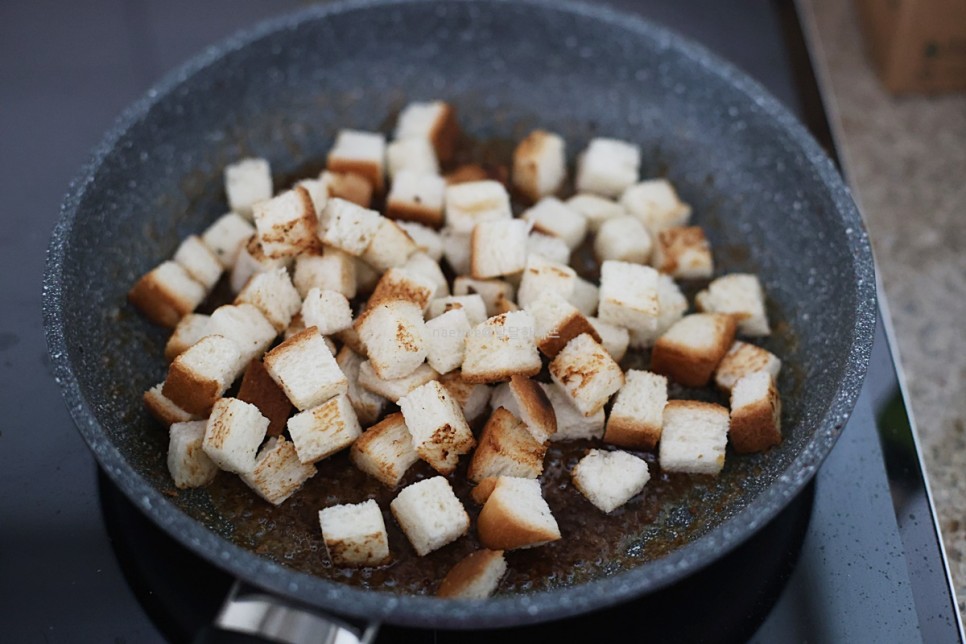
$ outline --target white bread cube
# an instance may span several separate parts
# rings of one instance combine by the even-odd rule
[[[209,315],[190,313],[183,317],[178,323],[168,340],[165,347],[165,358],[170,362],[181,353],[204,337],[208,335],[208,327]]]
[[[381,416],[387,402],[385,398],[364,388],[359,381],[361,365],[366,359],[354,351],[348,346],[343,346],[336,356],[336,362],[345,375],[348,381],[348,389],[347,394],[359,420],[362,425],[371,425]]]
[[[551,441],[566,441],[601,438],[604,433],[605,427],[605,413],[603,407],[591,416],[585,416],[573,403],[568,394],[555,384],[539,383],[551,404],[554,411],[557,431],[549,437]]]
[[[512,402],[508,410],[521,419],[530,433],[537,442],[544,444],[553,437],[557,429],[556,417],[552,403],[540,383],[534,380],[520,376],[513,376],[509,382],[497,388],[505,387]]]
[[[642,492],[650,478],[647,463],[643,460],[624,451],[607,451],[592,449],[577,463],[572,472],[572,478],[575,486],[592,504],[605,513],[609,513],[623,505],[632,498]]]
[[[600,336],[584,315],[557,292],[547,291],[525,309],[532,314],[535,322],[535,337],[538,348],[544,355],[553,358],[574,338],[585,333],[590,334],[595,340],[600,341]]]
[[[386,143],[384,135],[380,133],[346,129],[338,131],[335,142],[327,157],[327,170],[336,173],[352,173],[362,176],[372,185],[375,192],[382,192],[384,185]]]
[[[328,336],[351,327],[353,322],[352,313],[349,302],[342,294],[335,291],[314,288],[309,291],[301,305],[301,316],[306,327],[311,326],[317,327],[320,334]]]
[[[184,489],[204,486],[211,482],[218,472],[218,468],[202,449],[207,421],[203,420],[172,423],[169,432],[169,444],[167,456],[167,466],[175,486],[180,489]]]
[[[586,416],[590,416],[602,409],[612,395],[624,385],[624,375],[619,366],[606,351],[590,334],[584,333],[571,340],[557,355],[548,367],[553,381],[565,391],[578,409]]]
[[[535,231],[559,238],[566,243],[569,249],[573,250],[582,243],[587,231],[587,224],[585,218],[555,197],[545,197],[523,213],[522,218],[532,224]]]
[[[688,308],[687,300],[674,280],[666,274],[658,274],[657,291],[659,311],[655,328],[650,330],[636,329],[630,331],[630,346],[637,348],[648,348],[675,323],[683,317]]]
[[[566,201],[566,205],[586,218],[588,230],[596,233],[605,222],[611,219],[623,216],[627,214],[623,206],[613,200],[589,193],[582,193],[574,196]]]
[[[265,368],[274,381],[279,385],[296,408],[303,411],[312,408],[337,395],[347,393],[349,383],[316,327],[310,327],[293,336],[267,353],[263,360]]]
[[[470,383],[463,379],[461,371],[452,371],[439,377],[439,381],[450,393],[461,407],[466,419],[471,422],[477,418],[486,410],[491,394],[491,389],[488,385]]]
[[[649,260],[652,250],[652,241],[648,232],[640,221],[630,215],[625,215],[608,220],[601,225],[594,241],[594,248],[595,254],[599,261],[614,260],[633,263],[644,264]]]
[[[199,419],[201,415],[189,413],[175,404],[163,394],[163,383],[159,383],[145,392],[142,397],[145,408],[156,420],[168,428],[175,423],[186,422]]]
[[[403,140],[413,138],[425,139],[431,142],[440,162],[446,162],[450,160],[455,150],[459,136],[459,131],[454,108],[450,105],[442,101],[414,102],[407,105],[399,114],[394,135],[397,140]]]
[[[650,372],[638,370],[628,370],[625,374],[625,384],[618,393],[607,420],[605,433],[603,439],[605,443],[632,449],[652,450],[660,440],[663,424],[663,411],[668,399],[668,378]]]
[[[193,279],[181,265],[172,261],[165,261],[140,278],[128,292],[128,300],[146,317],[153,323],[169,328],[174,328],[183,317],[194,310],[206,298],[206,290],[204,286]]]
[[[598,309],[600,297],[600,290],[598,286],[593,283],[578,276],[574,284],[573,292],[567,298],[580,312],[586,316],[591,316],[596,314]]]
[[[641,221],[654,238],[661,231],[671,227],[684,226],[690,221],[691,207],[680,200],[672,184],[665,179],[652,179],[643,181],[627,188],[621,196],[620,202],[627,212]]]
[[[299,489],[309,479],[318,473],[314,465],[303,463],[299,460],[294,444],[280,435],[269,439],[257,454],[254,467],[250,472],[246,472],[241,475],[242,480],[263,499],[276,506],[280,505]]]
[[[507,564],[502,550],[497,551],[482,549],[472,553],[456,564],[446,575],[440,584],[436,592],[436,597],[452,599],[486,599],[494,593],[507,570]]]
[[[420,223],[409,221],[397,221],[398,226],[407,233],[417,246],[418,251],[421,251],[430,257],[436,262],[440,262],[443,256],[443,242],[440,233],[430,227]]]
[[[254,275],[281,267],[287,267],[292,261],[291,257],[270,258],[264,252],[257,236],[252,236],[240,251],[234,265],[231,269],[229,281],[232,292],[239,293]]]
[[[439,175],[439,165],[434,148],[428,139],[418,138],[411,138],[394,141],[388,144],[386,151],[387,166],[390,179],[394,181],[400,172],[407,171],[419,175],[423,174],[430,175]]]
[[[274,341],[278,334],[275,328],[258,308],[251,304],[242,303],[231,305],[223,305],[213,311],[208,322],[208,330],[210,334],[221,335],[234,341],[242,351],[242,367],[252,360],[261,357]]]
[[[494,550],[510,550],[540,546],[561,538],[559,527],[542,495],[540,481],[533,479],[500,476],[480,512],[477,523],[480,542],[484,547]]]
[[[703,387],[709,382],[713,373],[733,343],[735,336],[735,321],[730,315],[719,313],[701,313],[688,315],[672,325],[656,342],[652,351],[651,371],[667,376],[672,380],[687,387]]]
[[[253,215],[259,241],[266,256],[273,258],[294,257],[304,250],[317,244],[317,219],[314,203],[308,191],[298,186],[269,200],[260,202],[253,206]]]
[[[517,189],[530,200],[535,202],[541,198],[555,193],[559,190],[566,178],[565,142],[563,138],[556,134],[541,130],[534,130],[518,144],[513,153],[513,169],[512,174],[513,182]]]
[[[172,259],[184,268],[193,279],[204,286],[207,291],[211,290],[218,281],[223,271],[223,268],[218,258],[197,235],[190,235],[182,241]]]
[[[470,270],[471,276],[476,279],[487,279],[521,272],[525,266],[527,254],[527,242],[530,225],[525,221],[516,219],[479,222],[474,228],[471,237],[471,247]]]
[[[385,272],[380,278],[369,300],[367,310],[374,308],[376,304],[387,303],[394,301],[408,302],[416,306],[420,312],[426,310],[438,287],[434,279],[408,269],[398,268],[392,268]]]
[[[462,369],[463,378],[472,383],[491,383],[509,379],[513,375],[531,376],[538,373],[542,366],[535,339],[535,323],[531,314],[526,311],[516,311],[497,315],[474,327],[466,338],[465,353]]]
[[[590,141],[587,147],[578,159],[576,181],[577,192],[587,192],[606,197],[614,198],[622,194],[624,190],[638,181],[641,158],[640,147],[623,141],[610,138],[595,138]]]
[[[470,234],[477,223],[512,218],[509,194],[501,183],[491,180],[485,180],[446,186],[445,191],[445,225],[457,233]]]
[[[765,308],[764,293],[757,276],[753,274],[729,274],[713,280],[706,290],[699,292],[694,299],[700,311],[725,313],[733,316],[737,321],[739,333],[746,336],[757,337],[770,335],[770,328]]]
[[[163,396],[188,413],[203,417],[207,416],[213,404],[228,388],[247,363],[242,356],[242,351],[234,341],[219,335],[208,335],[180,354],[170,365],[162,390]]]
[[[772,376],[766,371],[757,371],[741,377],[735,384],[731,391],[731,407],[729,440],[737,453],[763,452],[781,442],[781,403],[779,393]]]
[[[459,403],[442,384],[434,380],[414,389],[397,401],[413,440],[413,444],[419,457],[430,464],[436,471],[446,475],[450,474],[455,470],[460,456],[472,450],[476,443]]]
[[[570,261],[571,253],[570,249],[562,239],[539,232],[532,232],[527,239],[526,251],[528,255],[535,254],[540,256],[549,261],[561,264],[568,264]]]
[[[460,367],[463,361],[466,336],[472,328],[463,309],[452,309],[430,320],[425,323],[425,335],[428,364],[439,373],[447,373]]]
[[[738,380],[745,376],[758,371],[765,371],[773,378],[777,380],[782,364],[779,358],[767,350],[752,344],[739,341],[735,341],[720,362],[714,376],[715,384],[724,391],[730,392]]]
[[[728,409],[716,404],[690,400],[670,400],[664,408],[662,437],[660,441],[659,460],[662,471],[717,475],[724,466],[726,445],[728,437],[729,421]]]
[[[322,251],[312,250],[303,253],[296,257],[293,275],[293,283],[303,299],[311,289],[330,290],[338,292],[350,299],[356,296],[357,292],[356,269],[356,262],[354,257],[334,247],[325,247]]]
[[[395,177],[386,201],[386,216],[393,220],[418,223],[436,229],[442,227],[444,220],[444,204],[446,196],[446,184],[444,179],[435,174],[419,173],[407,170],[400,170]]]
[[[390,219],[382,218],[379,226],[369,245],[363,253],[361,259],[380,272],[396,267],[404,265],[407,260],[417,249],[416,244],[403,229]]]
[[[517,303],[526,309],[543,294],[549,291],[554,291],[570,301],[574,294],[578,278],[575,271],[567,265],[552,262],[537,255],[530,255],[527,260],[517,295]]]
[[[230,209],[250,220],[252,216],[252,208],[255,203],[270,199],[273,193],[273,184],[269,162],[263,158],[243,158],[236,162],[228,165],[224,171],[224,177],[225,191]]]
[[[470,481],[477,482],[488,476],[513,476],[537,479],[543,471],[543,461],[547,448],[545,444],[536,440],[528,430],[526,424],[505,408],[499,407],[494,410],[483,429],[480,438],[469,465],[467,476]]]
[[[656,328],[660,311],[658,293],[658,272],[651,267],[609,260],[604,262],[601,267],[601,277],[599,311],[598,316],[603,321],[627,328],[631,332],[639,331],[646,332]]]
[[[370,499],[364,502],[356,504],[344,504],[327,507],[319,512],[319,521],[328,556],[335,566],[377,566],[387,563],[390,559],[388,537],[382,513],[375,500]]]
[[[362,432],[358,419],[346,394],[342,393],[315,407],[300,412],[288,420],[287,427],[300,461],[304,463],[315,463],[351,445]]]
[[[507,281],[496,279],[476,279],[463,275],[455,278],[453,285],[453,295],[460,296],[479,294],[485,304],[486,316],[491,317],[503,311],[498,311],[501,300],[513,300],[515,296],[515,287]]]
[[[444,228],[441,232],[441,236],[443,247],[443,252],[445,260],[455,274],[467,274],[470,270],[471,248],[471,232],[458,232],[449,228]]]
[[[324,244],[337,248],[351,255],[358,257],[364,253],[381,227],[383,217],[377,212],[340,198],[330,198],[319,220],[319,237]]]
[[[456,295],[437,298],[430,301],[427,313],[427,318],[432,319],[439,316],[448,311],[459,309],[464,311],[471,326],[476,326],[487,319],[487,311],[485,303],[481,295],[477,294],[470,295]]]
[[[393,488],[397,486],[409,468],[416,463],[419,459],[412,442],[412,438],[402,414],[397,412],[389,415],[385,419],[366,430],[353,444],[350,451],[350,459],[360,470],[375,478],[388,487]]]
[[[218,219],[202,233],[202,239],[209,249],[213,251],[225,269],[229,269],[233,267],[241,250],[256,231],[255,227],[240,215],[234,212],[229,212]]]
[[[431,281],[435,284],[436,288],[433,294],[433,298],[445,297],[449,295],[449,283],[438,262],[424,252],[419,251],[411,255],[401,268],[408,273],[421,276]]]
[[[587,320],[597,333],[600,338],[600,343],[616,362],[620,362],[626,354],[630,340],[630,336],[628,330],[622,327],[605,322],[595,317],[588,317]]]
[[[391,512],[419,556],[424,556],[454,541],[465,534],[469,527],[470,519],[463,506],[444,477],[438,476],[411,484],[403,489],[390,504]]]
[[[241,474],[252,471],[255,465],[256,453],[266,434],[270,421],[264,417],[256,406],[234,398],[221,398],[214,404],[207,422],[202,447],[207,456],[222,470]]]
[[[327,203],[329,196],[328,186],[322,180],[309,178],[300,180],[295,183],[293,187],[303,187],[309,195],[313,204],[317,220],[323,211]]]
[[[356,328],[362,341],[366,347],[369,360],[376,374],[383,379],[396,379],[409,375],[426,359],[427,353],[425,334],[425,326],[421,309],[417,305],[405,300],[390,300],[380,302],[367,309]]]
[[[334,172],[326,170],[319,174],[319,183],[327,193],[327,199],[336,198],[343,199],[364,208],[369,208],[372,200],[374,188],[372,183],[364,176],[351,172]]]
[[[302,305],[302,300],[289,275],[288,271],[283,267],[260,273],[251,278],[235,299],[236,304],[248,303],[258,308],[275,329],[277,333],[284,331],[291,323],[292,316],[299,312]]]
[[[377,375],[370,362],[366,360],[359,366],[359,385],[366,390],[385,398],[394,403],[398,402],[398,400],[420,386],[439,378],[441,375],[424,362],[411,373],[403,377],[395,379],[382,379]]]
[[[674,227],[660,230],[654,250],[653,265],[660,271],[680,279],[691,279],[710,278],[713,273],[713,260],[710,245],[701,227]]]

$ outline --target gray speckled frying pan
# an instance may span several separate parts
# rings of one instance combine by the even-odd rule
[[[801,490],[832,447],[851,410],[865,374],[873,333],[875,302],[872,258],[861,220],[835,168],[800,124],[756,83],[705,50],[647,22],[601,8],[543,0],[521,2],[416,0],[348,3],[313,8],[262,25],[215,46],[170,75],[124,113],[71,186],[51,241],[44,287],[45,326],[56,373],[76,424],[110,478],[150,517],[189,548],[237,576],[271,592],[344,615],[407,624],[463,628],[530,623],[572,615],[653,592],[720,557],[767,522]],[[721,270],[754,270],[762,275],[772,318],[786,325],[773,346],[783,356],[784,442],[765,455],[731,460],[722,476],[699,491],[710,512],[702,521],[673,527],[680,544],[668,553],[621,572],[562,588],[471,603],[368,591],[298,572],[240,546],[204,491],[169,497],[164,455],[166,439],[141,411],[140,393],[164,378],[163,334],[127,307],[125,293],[138,276],[172,254],[180,238],[200,230],[226,209],[221,183],[223,165],[245,154],[266,155],[278,175],[291,175],[306,162],[323,158],[338,127],[378,128],[408,100],[438,97],[456,104],[464,130],[478,137],[518,138],[536,124],[565,135],[571,156],[596,134],[639,142],[644,151],[643,176],[667,175],[694,209],[696,222],[708,230]]]

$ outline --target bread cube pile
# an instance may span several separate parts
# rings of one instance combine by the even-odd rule
[[[235,474],[266,502],[280,506],[342,450],[375,486],[398,487],[420,459],[435,473],[404,486],[386,508],[372,499],[320,508],[320,525],[329,558],[338,566],[391,565],[394,549],[410,547],[423,557],[467,535],[473,522],[482,548],[455,566],[439,587],[440,597],[482,598],[495,591],[508,566],[504,553],[564,539],[541,485],[545,459],[556,442],[591,441],[591,446],[571,471],[573,491],[604,513],[612,513],[643,493],[655,461],[663,471],[715,476],[723,470],[728,443],[737,452],[762,452],[780,442],[779,358],[755,343],[771,332],[761,282],[752,274],[717,274],[712,246],[669,180],[641,177],[641,149],[630,141],[594,138],[577,157],[575,177],[568,177],[565,140],[555,133],[536,129],[520,142],[506,168],[454,164],[460,136],[453,106],[438,101],[409,104],[400,114],[391,142],[382,132],[338,131],[322,174],[277,188],[268,159],[244,158],[224,169],[228,212],[180,244],[172,256],[135,282],[128,299],[149,320],[172,331],[164,353],[169,365],[165,380],[144,393],[145,406],[170,432],[168,466],[177,488],[205,486],[221,471]],[[682,388],[715,386],[730,397],[730,407],[690,399]],[[474,483],[470,513],[453,488],[457,476]],[[622,367],[628,354],[650,351],[649,370]],[[385,521],[393,517],[410,544],[390,543]],[[219,281],[232,290],[232,301],[211,301]],[[701,289],[691,306],[676,279]],[[598,269],[589,274],[582,258],[593,257]]]

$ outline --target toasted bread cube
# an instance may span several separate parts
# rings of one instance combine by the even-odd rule
[[[448,185],[453,185],[488,180],[496,181],[505,186],[509,186],[509,168],[504,165],[489,163],[483,164],[471,163],[460,165],[448,173],[444,177]]]
[[[551,404],[554,411],[557,431],[549,437],[552,442],[599,438],[604,434],[605,426],[605,413],[603,407],[591,416],[585,416],[574,404],[567,393],[555,384],[539,383]]]
[[[709,312],[727,313],[734,317],[738,325],[738,332],[746,336],[757,337],[770,335],[770,328],[765,308],[764,293],[757,276],[753,274],[731,274],[717,278],[710,283],[707,289],[698,293],[694,299],[699,310]]]
[[[436,471],[446,475],[451,474],[455,469],[460,456],[472,450],[476,443],[459,403],[445,387],[435,380],[414,389],[397,401],[412,436],[414,446],[419,457],[429,463]]]
[[[471,491],[471,497],[476,504],[483,505],[492,493],[492,492],[500,478],[501,477],[486,477],[476,484]]]
[[[411,373],[403,377],[395,379],[382,379],[377,375],[370,362],[367,360],[361,363],[359,370],[359,385],[366,390],[383,397],[394,403],[398,402],[398,400],[420,386],[439,378],[440,374],[433,369],[427,364],[423,363]]]
[[[612,395],[624,385],[624,375],[619,366],[599,343],[589,333],[584,333],[571,340],[557,355],[548,367],[553,381],[565,391],[578,409],[586,416],[590,416],[602,409]]]
[[[305,252],[296,257],[293,282],[301,297],[304,298],[312,288],[335,291],[340,293],[349,299],[353,298],[357,295],[356,262],[354,257],[334,247],[326,247],[321,252],[314,250]]]
[[[425,323],[425,333],[428,364],[439,373],[446,373],[460,367],[464,359],[465,338],[472,328],[465,313],[462,309],[452,309],[430,320]]]
[[[240,251],[231,270],[229,281],[233,293],[239,293],[254,275],[282,267],[287,267],[292,261],[291,257],[270,258],[265,253],[257,236],[252,236]]]
[[[541,130],[534,130],[518,144],[513,153],[513,182],[517,189],[529,199],[535,202],[558,191],[566,178],[565,142],[559,135]]]
[[[369,208],[371,204],[374,188],[368,179],[362,175],[351,172],[334,172],[327,170],[319,174],[319,182],[325,189],[329,198],[339,198],[364,208]]]
[[[393,515],[417,553],[423,556],[452,542],[465,534],[469,527],[469,518],[462,504],[456,496],[447,480],[440,475],[411,484],[400,491],[390,506]]]
[[[641,493],[650,478],[647,463],[643,460],[624,451],[607,451],[592,449],[577,463],[572,472],[572,478],[575,486],[592,504],[605,513],[609,513],[621,506],[635,496]]]
[[[639,331],[646,332],[656,328],[660,312],[658,292],[658,272],[651,267],[609,260],[602,263],[599,310],[598,316],[603,321],[627,328],[631,332]]]
[[[739,341],[735,341],[720,362],[714,376],[715,384],[721,389],[730,393],[736,382],[743,377],[752,373],[759,371],[767,372],[773,378],[777,380],[782,364],[779,358],[767,350],[752,344]]]
[[[445,191],[445,220],[447,227],[458,233],[470,234],[478,223],[512,218],[509,194],[504,186],[497,181],[485,180],[448,186]]]
[[[343,566],[377,566],[387,563],[390,559],[388,537],[382,513],[375,500],[370,499],[364,502],[356,504],[344,504],[327,507],[319,512],[319,520],[328,556],[334,565]]]
[[[223,272],[223,268],[218,258],[197,235],[191,235],[183,240],[173,256],[173,260],[184,268],[193,280],[201,284],[208,292],[214,287]]]
[[[724,465],[729,426],[729,413],[727,408],[716,404],[689,400],[670,400],[665,407],[663,417],[663,428],[658,458],[663,471],[718,475]]]
[[[165,347],[165,359],[170,362],[181,353],[207,335],[209,316],[191,313],[184,316],[178,323],[168,340]]]
[[[549,291],[554,291],[570,301],[574,294],[578,278],[575,271],[567,265],[551,262],[537,255],[530,255],[527,260],[517,295],[517,303],[525,308],[533,304],[540,296]]]
[[[205,230],[202,235],[202,240],[217,257],[225,269],[229,269],[233,267],[242,249],[256,233],[255,227],[239,214],[233,212],[229,212],[218,219]]]
[[[411,274],[419,275],[431,281],[435,284],[436,288],[433,294],[433,298],[439,298],[449,296],[449,283],[447,278],[440,267],[439,263],[424,252],[418,251],[409,257],[409,259],[403,264],[401,268]]]
[[[430,301],[427,313],[427,319],[433,319],[448,311],[459,309],[464,311],[471,326],[476,326],[487,319],[487,310],[482,296],[478,294],[470,295],[456,295],[437,298]]]
[[[538,373],[542,366],[535,340],[535,323],[532,315],[526,311],[517,311],[497,315],[474,327],[466,337],[465,355],[462,367],[463,378],[472,383],[491,383],[509,379],[513,375],[531,376]]]
[[[443,242],[440,233],[428,226],[420,223],[409,221],[397,221],[398,226],[406,232],[416,245],[417,250],[429,256],[435,262],[440,262],[443,256]]]
[[[263,416],[270,420],[267,435],[271,437],[277,436],[283,432],[288,418],[292,410],[292,405],[285,394],[268,373],[261,361],[257,360],[252,360],[246,369],[236,397],[240,400],[255,405]]]
[[[500,476],[481,510],[477,523],[480,542],[484,547],[494,550],[509,550],[539,546],[561,538],[559,528],[542,494],[539,480],[504,476]]]
[[[643,181],[627,188],[621,196],[620,202],[627,212],[641,221],[654,238],[661,231],[671,227],[684,226],[690,221],[691,207],[680,200],[671,183],[665,179],[653,179]]]
[[[388,416],[380,422],[367,429],[353,444],[350,453],[351,460],[359,469],[375,478],[388,487],[393,488],[397,486],[409,468],[419,460],[412,442],[412,438],[402,414],[397,412]]]
[[[163,383],[158,383],[143,394],[142,399],[146,409],[156,420],[168,428],[175,423],[192,421],[200,419],[199,415],[190,413],[181,408],[163,394]]]
[[[471,237],[470,273],[474,279],[487,279],[521,272],[525,266],[527,254],[527,240],[530,226],[526,221],[516,219],[479,222],[474,228]]]
[[[231,210],[251,220],[252,216],[252,208],[255,203],[270,199],[273,193],[273,184],[269,162],[263,158],[243,158],[236,162],[228,165],[224,171],[224,182],[228,203]]]
[[[626,354],[629,344],[630,338],[628,330],[622,327],[605,322],[595,317],[588,317],[587,320],[597,333],[600,338],[600,343],[616,362],[620,362]]]
[[[379,280],[369,300],[367,310],[372,309],[377,304],[399,301],[407,302],[416,306],[420,312],[426,310],[438,287],[434,279],[411,270],[400,268],[392,268],[385,272]]]
[[[261,357],[268,348],[274,341],[278,334],[275,328],[258,308],[251,304],[243,303],[232,305],[223,305],[212,312],[208,324],[208,330],[209,334],[221,335],[234,341],[242,351],[242,362],[236,375],[253,359]]]
[[[241,477],[244,482],[263,499],[276,506],[280,505],[300,489],[305,482],[317,473],[315,465],[300,462],[293,443],[285,440],[284,436],[278,436],[269,439],[257,454],[254,467],[250,472],[242,473]]]
[[[539,256],[551,262],[562,264],[569,264],[571,255],[570,249],[562,239],[539,232],[532,232],[527,238],[527,242],[526,249],[527,255],[534,254]]]
[[[515,296],[515,290],[513,285],[506,281],[495,279],[476,279],[462,275],[455,278],[453,285],[453,293],[457,296],[479,294],[485,305],[486,316],[492,317],[502,312],[498,310],[501,300],[513,300]]]
[[[716,368],[733,343],[735,335],[735,322],[731,316],[721,313],[700,313],[686,316],[671,326],[655,343],[652,354],[651,370],[659,374],[665,375],[676,382],[688,387],[701,387],[707,384]]]
[[[688,308],[687,300],[674,280],[666,274],[659,274],[657,281],[657,292],[659,311],[655,328],[650,330],[638,329],[630,330],[630,346],[637,348],[647,348],[653,346],[657,339],[675,323],[683,317]]]
[[[504,408],[511,412],[514,416],[520,416],[520,410],[515,398],[510,390],[509,381],[498,384],[494,387],[489,402],[490,408],[494,410],[500,407]]]
[[[328,336],[351,327],[353,322],[350,304],[343,294],[334,291],[314,288],[309,291],[301,305],[301,315],[305,325],[318,327],[319,333]]]
[[[506,386],[513,402],[511,412],[523,421],[527,429],[536,441],[542,444],[546,443],[557,431],[556,416],[551,402],[545,391],[539,382],[520,376],[513,376]]]
[[[337,248],[355,257],[362,256],[378,232],[384,218],[378,212],[364,208],[346,200],[338,198],[330,198],[319,221],[319,237],[324,244]]]
[[[435,174],[419,173],[407,170],[400,170],[395,177],[386,202],[386,217],[402,222],[414,222],[436,229],[442,227],[444,220],[444,203],[446,192],[446,184],[444,179]]]
[[[139,279],[128,293],[128,300],[146,317],[153,323],[169,328],[174,328],[183,317],[194,310],[204,299],[206,295],[205,287],[193,279],[181,265],[172,261],[165,261]]]
[[[398,141],[413,138],[430,140],[439,161],[445,163],[451,159],[458,143],[459,129],[456,119],[455,108],[441,100],[432,102],[415,102],[408,105],[400,112],[395,131],[395,137]]]
[[[418,174],[439,175],[439,165],[434,148],[429,140],[421,138],[410,138],[391,142],[387,147],[386,153],[389,178],[394,181],[400,172],[406,171]]]
[[[376,193],[382,192],[384,185],[386,143],[384,135],[380,133],[343,129],[338,132],[335,142],[327,157],[327,170],[336,173],[352,173],[364,177],[372,186]]]
[[[273,270],[260,273],[251,278],[235,299],[236,304],[246,303],[255,306],[273,326],[278,334],[283,331],[290,325],[292,316],[299,311],[302,304],[302,300],[289,275],[285,268],[278,268]]]
[[[618,393],[608,418],[603,439],[605,443],[633,449],[652,450],[660,440],[663,424],[663,411],[668,399],[668,383],[666,377],[639,370],[628,370],[625,375],[625,385]]]
[[[578,159],[576,181],[577,192],[586,192],[613,198],[622,194],[624,190],[638,181],[641,158],[641,151],[639,146],[611,138],[596,138],[591,140],[587,147]]]
[[[608,220],[601,225],[594,241],[594,248],[595,254],[599,261],[614,260],[625,262],[643,264],[647,262],[651,255],[652,247],[652,240],[646,228],[634,217],[626,215]]]
[[[396,379],[409,375],[426,359],[427,353],[425,334],[425,326],[421,309],[417,305],[405,300],[390,300],[379,302],[367,309],[356,328],[362,341],[366,347],[369,360],[376,374],[383,379]]]
[[[359,420],[362,425],[369,425],[375,422],[382,414],[387,402],[385,398],[366,389],[360,383],[360,369],[365,358],[354,351],[349,345],[341,347],[336,357],[337,363],[347,378],[348,382],[348,390],[347,394]]]
[[[318,221],[313,200],[304,187],[296,186],[294,189],[284,192],[269,200],[260,202],[253,206],[253,215],[259,241],[266,256],[273,258],[294,257],[304,250],[318,244],[316,230]]]
[[[538,478],[543,470],[543,460],[547,449],[546,445],[536,440],[528,430],[526,424],[503,407],[498,407],[493,412],[483,429],[479,442],[472,456],[467,475],[470,481],[477,482],[486,477],[493,476],[514,476],[524,478]]]
[[[507,569],[507,564],[502,551],[482,549],[472,553],[456,564],[446,575],[440,584],[436,592],[436,597],[454,599],[485,599],[491,596],[496,590]]]
[[[599,342],[600,336],[584,315],[557,292],[548,291],[526,308],[533,316],[535,323],[536,342],[539,349],[544,355],[553,358],[574,338],[586,332]]]
[[[573,196],[565,202],[568,207],[582,215],[586,219],[588,230],[596,233],[606,221],[626,215],[625,209],[617,202],[594,194],[584,193]]]
[[[361,259],[380,272],[403,265],[417,249],[416,244],[403,229],[390,219],[382,218],[379,227],[367,248],[361,256]]]
[[[500,295],[494,304],[494,315],[518,311],[522,309],[516,303],[502,295]]]
[[[559,238],[566,243],[569,249],[573,250],[582,243],[587,231],[587,224],[585,218],[555,197],[545,197],[523,213],[522,218],[531,223],[534,231]]]
[[[252,471],[255,465],[256,453],[266,434],[269,422],[255,406],[234,398],[220,398],[213,406],[206,427],[202,447],[207,456],[222,470],[241,474]]]
[[[445,228],[441,231],[444,259],[455,274],[468,274],[470,269],[471,249],[471,233],[459,233],[452,229]]]
[[[246,363],[243,358],[241,350],[234,341],[219,335],[208,335],[175,358],[170,366],[162,390],[163,395],[175,405],[189,413],[201,416],[207,416],[215,402],[229,387]]]
[[[439,381],[457,401],[463,411],[465,418],[472,422],[486,410],[491,394],[491,388],[486,385],[470,383],[463,379],[461,371],[452,371],[439,377]]]
[[[658,232],[653,261],[655,268],[676,278],[691,279],[710,278],[713,273],[713,261],[710,246],[701,227],[671,227]]]
[[[314,209],[316,220],[321,215],[327,203],[329,196],[328,186],[320,179],[315,179],[310,178],[297,181],[292,187],[302,187],[310,196]]]
[[[781,419],[781,403],[779,393],[772,375],[765,371],[757,371],[741,377],[735,384],[731,391],[731,408],[729,438],[736,451],[740,453],[761,452],[780,443],[781,439],[780,423]]]
[[[347,393],[348,383],[346,378],[316,327],[309,327],[304,331],[293,336],[267,353],[264,358],[264,365],[270,376],[282,389],[298,410],[305,410],[315,407],[337,395]]]
[[[361,428],[348,396],[342,393],[319,405],[301,412],[290,418],[287,423],[287,427],[297,452],[299,460],[303,463],[315,463],[351,445],[361,433]]]
[[[167,467],[176,487],[182,489],[206,486],[215,478],[218,468],[202,449],[207,421],[203,420],[178,422],[171,425],[169,433],[169,444],[167,456]]]

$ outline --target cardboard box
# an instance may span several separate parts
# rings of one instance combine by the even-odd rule
[[[919,92],[932,93],[966,90],[966,0],[856,0],[867,45],[884,85],[893,93]]]

